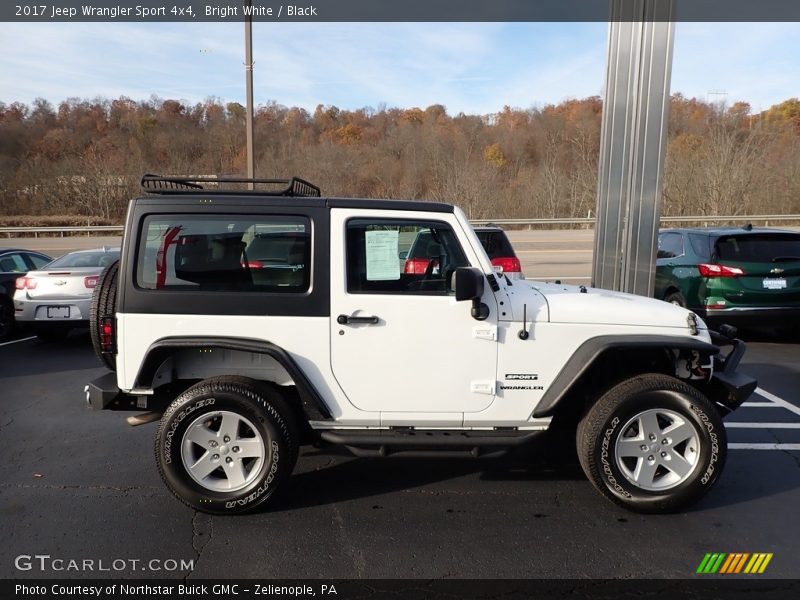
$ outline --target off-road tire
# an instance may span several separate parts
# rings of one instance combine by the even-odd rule
[[[630,378],[612,387],[592,406],[580,423],[577,432],[577,446],[580,463],[590,481],[607,498],[619,505],[636,512],[647,513],[668,513],[678,511],[697,501],[709,491],[723,471],[727,453],[727,438],[721,417],[711,402],[695,388],[673,377],[660,374],[645,374]],[[632,482],[620,469],[616,454],[617,442],[625,432],[621,430],[629,420],[644,412],[663,409],[678,415],[694,428],[699,447],[695,465],[692,471],[674,487],[658,491],[643,489]]]
[[[665,296],[664,301],[685,308],[687,307],[687,303],[685,298],[680,291],[672,291]]]
[[[0,297],[0,343],[10,338],[15,329],[15,313],[13,303],[4,297]]]
[[[116,312],[116,303],[118,284],[119,261],[115,261],[106,267],[100,275],[96,286],[93,292],[89,318],[90,335],[95,354],[106,367],[112,371],[116,370],[115,356],[102,352],[101,339],[101,319],[106,316],[113,316]]]
[[[193,509],[207,513],[228,515],[251,512],[272,502],[294,468],[298,452],[298,430],[291,411],[279,387],[240,376],[222,376],[207,379],[189,388],[171,403],[162,417],[155,438],[155,455],[160,475],[171,492],[182,502]],[[248,475],[246,487],[232,491],[217,491],[202,485],[191,476],[184,462],[182,451],[184,436],[191,425],[204,415],[215,418],[215,413],[235,414],[253,424],[255,433],[263,442],[266,453],[259,468]]]

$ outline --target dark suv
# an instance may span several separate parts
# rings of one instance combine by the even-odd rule
[[[800,315],[800,232],[748,227],[742,228],[678,229],[664,230],[659,233],[655,291],[655,297],[690,309],[712,322],[728,322],[745,325],[776,325],[788,318],[796,320]]]

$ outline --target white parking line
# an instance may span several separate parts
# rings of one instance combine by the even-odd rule
[[[780,398],[758,387],[754,392],[764,398],[768,402],[746,402],[742,404],[743,407],[782,408],[800,416],[800,407]],[[796,443],[728,443],[728,450],[771,450],[794,451],[800,450],[800,444]],[[725,423],[726,429],[800,429],[800,423],[756,422],[732,422]]]
[[[800,416],[800,407],[799,407],[768,392],[758,387],[755,392],[763,397],[793,413]]]
[[[14,344],[31,340],[36,338],[36,336],[29,336],[31,337],[24,338],[17,340],[12,341],[3,343],[0,343],[0,346],[4,346]]]
[[[728,443],[728,449],[733,450],[796,450],[794,451],[800,450],[800,444],[784,443]]]
[[[525,279],[531,281],[535,281],[548,282],[558,280],[587,280],[591,277],[575,276],[559,277],[547,276],[537,277],[533,276],[531,277],[525,277]]]
[[[740,428],[763,429],[800,429],[800,423],[787,423],[775,422],[771,423],[755,422],[732,422],[730,423],[725,423],[726,428]]]

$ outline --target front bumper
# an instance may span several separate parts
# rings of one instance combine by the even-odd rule
[[[742,340],[729,337],[711,330],[709,331],[713,343],[718,346],[733,346],[726,356],[716,355],[714,359],[714,372],[710,382],[710,396],[728,412],[735,410],[756,390],[758,383],[756,379],[738,371],[737,368],[746,350],[746,345]]]

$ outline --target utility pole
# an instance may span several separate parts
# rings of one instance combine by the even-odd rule
[[[247,178],[254,179],[254,173],[253,105],[253,69],[252,46],[252,12],[245,16],[245,64],[246,86],[246,148],[247,170]],[[251,12],[252,10],[252,0],[248,0],[247,4]],[[254,189],[254,185],[251,181],[248,185],[250,189]]]

